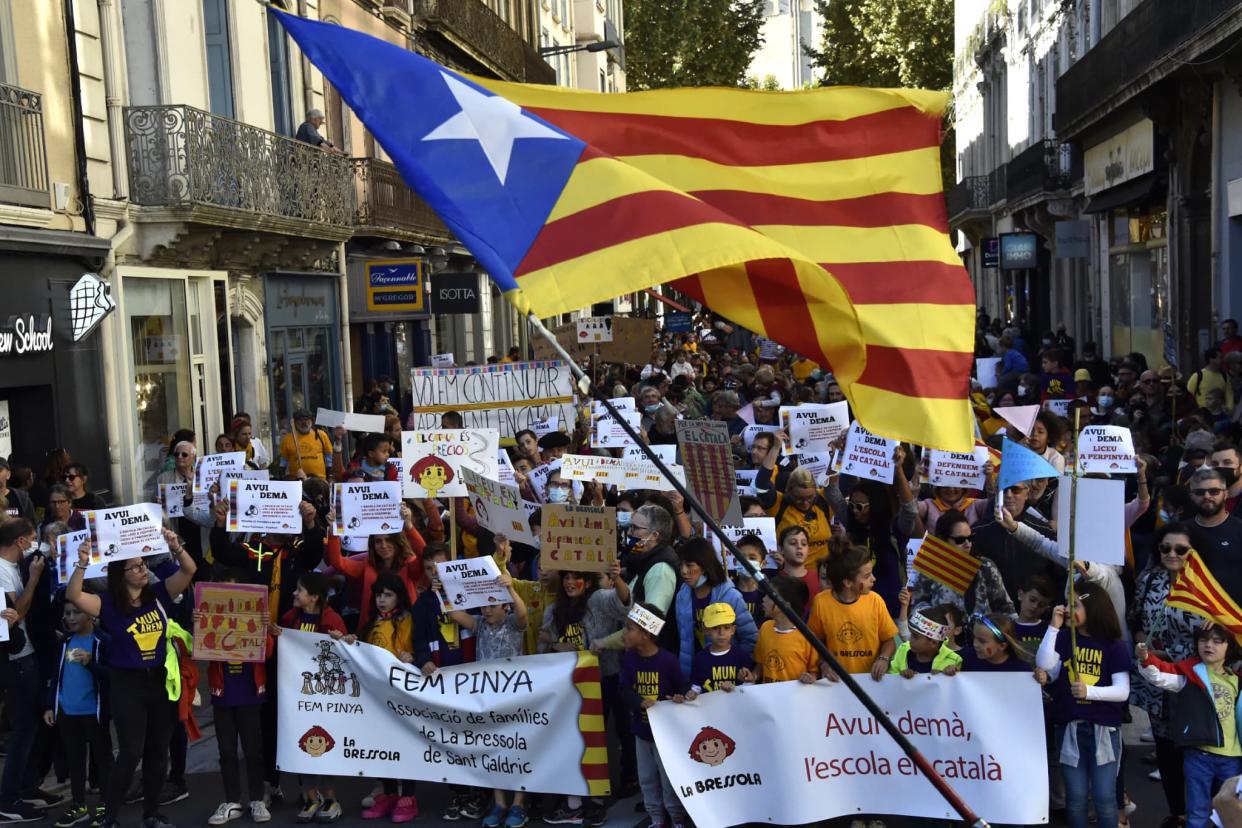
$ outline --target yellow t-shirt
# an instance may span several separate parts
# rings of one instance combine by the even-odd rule
[[[538,653],[538,635],[541,630],[545,613],[553,601],[555,596],[547,591],[539,581],[524,580],[514,579],[512,583],[515,591],[525,604],[527,611],[527,625],[525,633],[524,654],[531,655]]]
[[[327,478],[327,461],[324,456],[330,457],[331,446],[325,435],[317,429],[313,429],[307,434],[292,432],[285,434],[280,443],[280,455],[286,462],[289,475],[296,475],[299,469],[304,470],[308,477]]]
[[[895,637],[898,633],[897,627],[889,615],[883,599],[874,592],[866,593],[850,604],[844,604],[837,600],[830,589],[819,593],[812,601],[808,623],[812,631],[851,674],[869,672],[883,642]]]
[[[804,673],[810,673],[818,677],[819,658],[811,644],[796,629],[778,630],[774,621],[768,620],[760,629],[754,655],[755,662],[762,668],[762,683],[796,680]]]
[[[1230,673],[1220,675],[1210,670],[1208,672],[1217,714],[1223,734],[1223,743],[1221,747],[1203,746],[1202,750],[1218,755],[1233,757],[1242,756],[1242,745],[1239,741],[1236,718],[1236,708],[1239,690],[1239,680],[1236,674]]]
[[[792,362],[791,371],[796,381],[800,383],[805,382],[810,375],[820,368],[818,364],[808,359],[801,358]]]

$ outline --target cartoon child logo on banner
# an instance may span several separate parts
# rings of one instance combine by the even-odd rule
[[[315,725],[304,733],[298,742],[299,748],[309,755],[316,758],[320,757],[331,751],[335,745],[335,741],[329,732],[319,725]]]
[[[706,726],[701,729],[689,747],[688,754],[692,760],[714,767],[721,765],[736,749],[736,742],[725,733],[711,726]]]
[[[430,455],[422,458],[412,465],[409,472],[410,478],[425,490],[428,498],[435,498],[438,492],[454,479],[455,475],[451,466],[444,460],[434,455]]]

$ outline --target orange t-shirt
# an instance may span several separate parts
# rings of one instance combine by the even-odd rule
[[[809,641],[795,629],[777,631],[775,621],[769,620],[760,629],[754,655],[755,662],[762,668],[762,683],[796,680],[804,673],[810,673],[818,678],[819,657]]]
[[[898,630],[887,610],[884,600],[875,592],[866,593],[850,604],[844,604],[837,600],[830,589],[819,593],[812,602],[808,622],[810,629],[823,642],[849,673],[865,673],[870,671],[882,643],[898,635]]]

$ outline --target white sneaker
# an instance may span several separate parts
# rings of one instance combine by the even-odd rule
[[[250,801],[250,813],[252,821],[256,823],[265,823],[271,821],[271,815],[267,807],[262,800]]]
[[[1151,771],[1148,775],[1148,779],[1155,781],[1161,781],[1161,773],[1159,769]]]
[[[208,820],[208,825],[222,825],[242,817],[245,813],[240,803],[234,802],[223,802]]]
[[[367,796],[362,799],[360,804],[363,809],[371,808],[375,803],[375,799],[384,792],[383,784],[379,784],[374,787]]]

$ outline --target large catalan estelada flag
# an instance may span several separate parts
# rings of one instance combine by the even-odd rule
[[[939,162],[940,120],[948,94],[928,91],[831,88],[785,93],[713,88],[610,94],[492,81],[455,72],[405,49],[345,28],[270,10],[382,145],[412,189],[433,208],[519,310],[547,317],[659,284],[672,283],[723,316],[832,369],[860,422],[872,433],[948,450],[970,451],[973,441],[968,391],[974,341],[974,291],[949,238]]]
[[[951,589],[960,595],[964,595],[976,576],[981,566],[981,560],[965,552],[959,547],[928,532],[919,548],[913,562],[913,570]]]
[[[1196,550],[1191,550],[1182,573],[1172,587],[1166,602],[1169,606],[1180,608],[1210,620],[1228,630],[1238,641],[1242,643],[1242,610],[1223,588],[1209,570]]]

